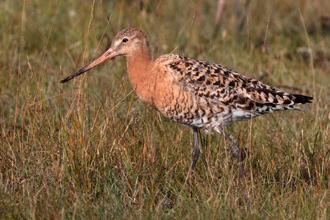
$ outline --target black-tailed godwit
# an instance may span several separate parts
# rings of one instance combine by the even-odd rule
[[[153,61],[146,34],[137,28],[126,28],[116,35],[109,49],[101,56],[86,66],[61,81],[64,83],[102,63],[107,60],[117,56],[125,56],[127,60],[128,77],[136,93],[141,100],[174,121],[187,125],[193,129],[194,142],[193,147],[192,160],[187,177],[194,168],[200,154],[198,139],[198,129],[203,129],[207,132],[215,131],[222,134],[232,147],[233,153],[240,163],[240,175],[244,176],[243,158],[241,150],[224,131],[225,127],[235,121],[244,121],[263,114],[267,114],[276,111],[293,109],[300,110],[295,105],[310,103],[313,98],[298,94],[290,94],[250,78],[220,65],[207,62],[174,54],[162,55]]]

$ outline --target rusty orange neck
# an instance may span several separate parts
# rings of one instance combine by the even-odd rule
[[[127,62],[128,76],[133,88],[141,100],[152,106],[153,106],[152,95],[153,94],[152,89],[155,87],[151,86],[154,80],[152,69],[153,62],[151,52],[147,42],[143,46],[139,48],[136,52],[129,56],[127,56]]]

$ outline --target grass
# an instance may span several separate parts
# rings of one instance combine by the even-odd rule
[[[236,23],[231,1],[227,1],[221,30],[217,38],[213,38],[216,1],[155,1],[145,0],[142,6],[138,1],[37,1],[3,0],[0,5],[0,126],[0,219],[7,219],[245,219],[330,219],[330,109],[330,35],[328,22],[330,2],[325,0],[287,1],[274,0],[263,3],[252,1],[240,41],[236,41]],[[154,56],[173,52],[221,64],[289,92],[310,95],[315,98],[313,104],[302,106],[303,112],[293,111],[279,112],[249,121],[234,123],[226,130],[246,152],[245,166],[248,179],[244,182],[239,179],[237,162],[231,155],[230,149],[221,135],[207,135],[201,132],[202,154],[189,184],[183,189],[184,179],[191,160],[192,130],[172,122],[137,99],[128,80],[124,58],[118,58],[69,83],[61,85],[59,81],[96,57],[108,47],[116,32],[128,26],[138,27],[147,33]]]

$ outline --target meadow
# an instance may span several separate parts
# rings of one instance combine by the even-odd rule
[[[269,1],[251,1],[247,16],[238,41],[236,29],[237,22],[231,0],[226,1],[223,19],[218,34],[214,35],[217,1],[209,0],[181,1],[147,0],[103,1],[84,0],[54,1],[32,0],[1,0],[0,8],[0,219],[330,219],[330,0]],[[239,178],[238,164],[223,136],[219,134],[210,135],[200,132],[202,153],[188,185],[184,186],[185,177],[190,163],[193,139],[192,129],[171,121],[141,102],[134,93],[127,77],[125,58],[118,57],[66,84],[59,84],[60,80],[82,67],[107,49],[116,33],[125,27],[136,27],[146,32],[155,59],[160,54],[175,53],[219,64],[286,91],[315,97],[313,103],[301,106],[302,111],[284,111],[262,116],[246,122],[236,122],[226,128],[227,132],[246,153],[244,163],[247,177],[244,181]]]

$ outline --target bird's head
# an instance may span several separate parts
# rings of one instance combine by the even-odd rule
[[[148,48],[148,44],[146,34],[140,30],[135,28],[126,28],[119,32],[115,37],[109,49],[105,52],[98,58],[93,61],[89,64],[66,78],[59,82],[64,83],[74,78],[79,75],[84,73],[105,61],[117,56],[125,56],[129,57],[139,53],[146,45]]]

